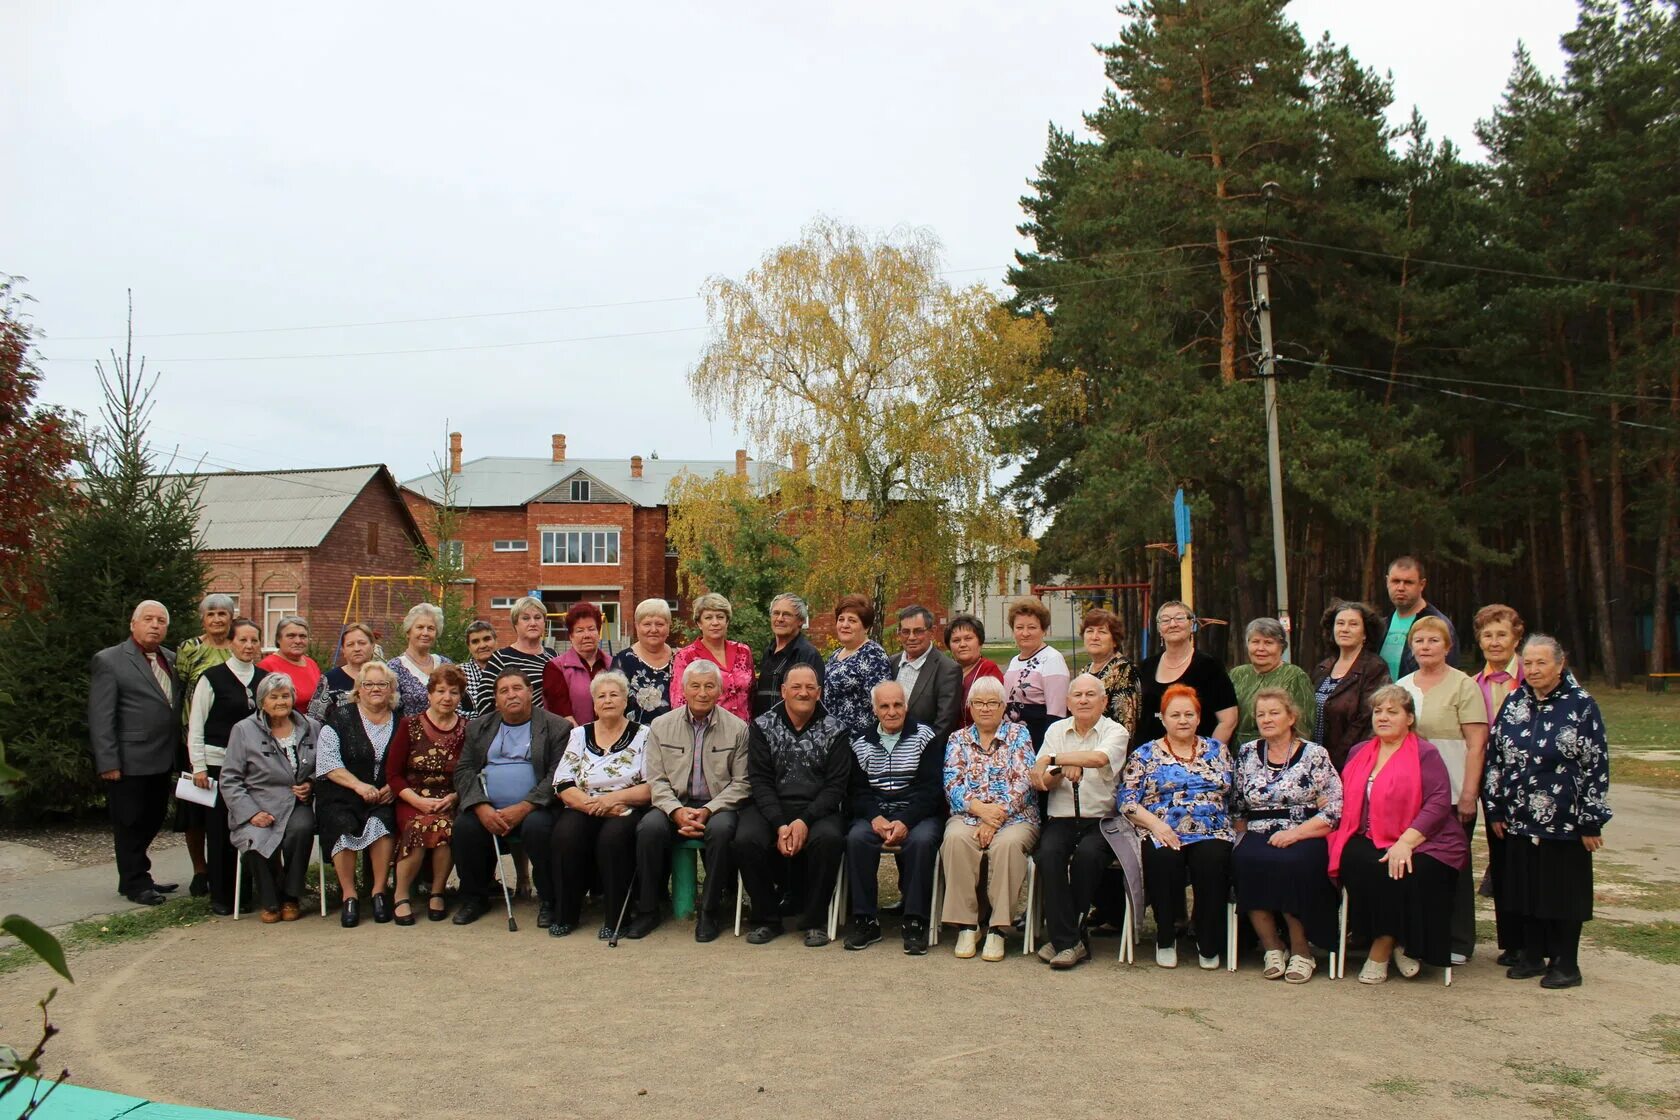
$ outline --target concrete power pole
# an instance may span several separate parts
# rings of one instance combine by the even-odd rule
[[[1273,546],[1278,616],[1286,634],[1292,634],[1287,578],[1283,501],[1278,425],[1276,371],[1269,289],[1268,249],[1267,238],[1261,237],[1256,279],[1256,295],[1261,347],[1260,372],[1264,387],[1264,403],[1267,427],[1267,446]],[[1269,204],[1277,185],[1268,181],[1263,187]],[[1289,646],[1285,646],[1284,657],[1289,660]]]

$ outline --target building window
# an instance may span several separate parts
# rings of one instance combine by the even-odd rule
[[[464,567],[464,542],[459,540],[446,540],[440,542],[440,558],[445,566],[458,571]]]
[[[283,617],[298,614],[298,597],[296,593],[270,593],[264,595],[263,643],[266,648],[277,648],[276,631],[279,622]]]
[[[590,502],[590,482],[585,479],[575,479],[570,482],[570,500],[574,502]]]
[[[521,539],[509,539],[507,540],[494,540],[493,545],[493,552],[528,552],[528,541]]]
[[[614,565],[620,562],[620,530],[604,530],[560,529],[556,530],[543,530],[541,563],[545,565]]]
[[[491,610],[498,610],[507,611],[512,609],[513,604],[517,601],[516,597],[508,596],[503,597],[492,597],[490,604]]]
[[[370,522],[367,527],[366,550],[369,555],[377,555],[380,547],[379,536],[379,522]]]

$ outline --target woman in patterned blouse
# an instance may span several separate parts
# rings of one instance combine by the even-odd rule
[[[1582,924],[1593,917],[1592,854],[1602,846],[1602,828],[1610,819],[1608,746],[1598,706],[1568,670],[1564,651],[1554,638],[1537,633],[1529,638],[1522,652],[1523,683],[1505,699],[1492,733],[1482,795],[1490,831],[1506,840],[1504,875],[1496,901],[1501,913],[1518,917],[1523,923],[1521,959],[1506,972],[1513,980],[1542,976],[1541,986],[1556,989],[1581,985],[1577,953]]]
[[[961,959],[973,958],[978,946],[982,894],[988,903],[989,925],[982,957],[991,963],[1004,960],[1005,939],[1013,924],[1013,907],[1027,872],[1027,855],[1036,843],[1039,825],[1038,797],[1029,780],[1036,754],[1026,727],[1004,720],[1005,689],[996,679],[982,678],[972,685],[968,698],[975,722],[954,732],[947,743],[943,782],[950,810],[940,850],[941,873],[944,884],[940,921],[959,928],[955,953]]]
[[[399,713],[403,717],[418,715],[429,707],[428,683],[433,672],[443,665],[452,664],[452,660],[433,651],[444,623],[442,609],[431,603],[420,603],[410,608],[403,619],[402,628],[406,638],[405,651],[387,663],[396,677]]]
[[[427,681],[428,710],[401,719],[387,752],[387,776],[394,798],[396,825],[394,923],[409,927],[415,923],[411,895],[412,887],[429,852],[431,887],[428,899],[428,920],[441,922],[447,916],[445,889],[453,864],[451,845],[458,795],[454,788],[454,774],[465,740],[467,720],[459,711],[468,685],[463,671],[452,663],[437,667]]]
[[[1234,781],[1235,828],[1244,836],[1233,852],[1238,908],[1246,912],[1263,947],[1263,976],[1304,984],[1317,968],[1311,945],[1330,946],[1336,930],[1337,895],[1328,880],[1328,837],[1341,816],[1342,784],[1326,749],[1301,738],[1296,731],[1303,713],[1296,698],[1286,689],[1266,687],[1254,694],[1252,706],[1260,737],[1241,746]],[[1274,915],[1283,914],[1289,939],[1286,947]]]
[[[1164,737],[1143,744],[1127,759],[1116,801],[1121,814],[1151,840],[1142,846],[1145,884],[1157,930],[1156,959],[1160,967],[1177,967],[1177,942],[1182,932],[1184,891],[1187,881],[1193,890],[1194,906],[1191,922],[1201,968],[1211,971],[1219,967],[1226,904],[1229,896],[1231,850],[1235,836],[1226,805],[1233,778],[1230,756],[1221,742],[1197,735],[1202,706],[1193,687],[1174,685],[1166,689],[1159,718],[1166,731]]]
[[[1046,642],[1050,624],[1050,612],[1040,599],[1023,595],[1009,604],[1006,614],[1018,651],[1004,671],[1009,720],[1028,727],[1035,749],[1042,745],[1045,732],[1052,723],[1068,716],[1067,697],[1070,675],[1064,656]]]
[[[748,722],[752,721],[751,702],[755,680],[753,655],[748,644],[728,639],[727,635],[734,608],[724,595],[709,592],[694,601],[692,612],[701,634],[694,642],[677,651],[671,663],[670,700],[672,707],[683,706],[682,676],[687,664],[701,657],[717,665],[722,679],[722,693],[719,703],[724,709]]]
[[[633,619],[637,640],[617,655],[612,667],[625,675],[629,683],[629,719],[641,726],[648,726],[654,718],[672,710],[671,693],[674,653],[668,642],[672,621],[670,608],[663,598],[648,598],[637,605]]]
[[[1106,609],[1093,609],[1085,614],[1081,623],[1084,648],[1092,660],[1080,671],[1094,675],[1103,682],[1107,702],[1104,714],[1127,730],[1129,736],[1138,730],[1137,712],[1140,696],[1140,688],[1135,665],[1119,651],[1122,629],[1119,617]]]
[[[864,595],[845,595],[837,602],[834,614],[835,634],[840,644],[825,665],[822,700],[824,708],[845,727],[850,736],[864,735],[876,722],[870,697],[875,685],[893,677],[890,660],[882,647],[868,636],[877,615],[873,605]]]

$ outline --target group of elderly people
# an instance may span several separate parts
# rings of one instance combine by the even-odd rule
[[[1362,983],[1464,962],[1475,947],[1468,846],[1479,807],[1488,822],[1489,876],[1506,974],[1555,988],[1577,986],[1580,927],[1592,915],[1591,855],[1609,818],[1607,745],[1600,715],[1552,637],[1525,634],[1516,611],[1493,604],[1474,619],[1486,666],[1472,677],[1451,665],[1452,625],[1421,600],[1421,565],[1405,558],[1389,571],[1396,616],[1386,621],[1365,603],[1335,602],[1323,618],[1331,653],[1309,673],[1287,660],[1288,635],[1274,619],[1256,619],[1245,630],[1246,663],[1229,670],[1193,643],[1198,621],[1186,603],[1168,600],[1154,612],[1160,650],[1136,665],[1121,653],[1121,620],[1102,608],[1085,614],[1078,675],[1048,642],[1049,610],[1028,596],[1006,610],[1018,652],[1003,669],[983,656],[984,624],[969,614],[951,618],[936,649],[933,613],[916,605],[899,612],[897,655],[870,639],[875,605],[846,595],[833,612],[838,647],[825,660],[805,635],[809,608],[791,593],[770,603],[771,641],[760,656],[728,635],[732,604],[716,593],[695,600],[696,641],[673,650],[671,611],[662,599],[637,606],[634,644],[607,658],[598,608],[580,603],[565,616],[569,647],[556,658],[541,646],[547,611],[534,597],[513,605],[514,645],[498,648],[488,622],[469,628],[470,663],[458,668],[432,650],[443,620],[429,603],[408,613],[403,654],[383,662],[366,626],[342,631],[339,664],[324,674],[303,653],[308,625],[285,619],[278,653],[260,660],[260,630],[213,595],[204,603],[204,636],[184,644],[178,666],[188,683],[186,754],[195,782],[219,796],[195,822],[206,834],[202,881],[218,913],[230,913],[235,850],[248,852],[263,921],[294,920],[315,835],[343,890],[342,925],[358,924],[357,858],[370,860],[374,921],[414,924],[413,883],[428,877],[427,918],[442,921],[450,871],[459,874],[458,925],[487,913],[502,844],[527,858],[542,925],[556,938],[575,932],[591,894],[603,908],[599,937],[646,938],[661,922],[674,847],[698,847],[707,867],[694,928],[699,942],[718,937],[721,901],[738,873],[751,907],[748,943],[773,941],[792,917],[809,947],[828,944],[828,902],[840,875],[851,903],[845,948],[859,951],[882,938],[876,877],[884,854],[898,862],[904,952],[920,955],[952,926],[957,957],[1003,960],[1031,860],[1049,933],[1037,953],[1051,968],[1070,969],[1090,956],[1090,932],[1146,905],[1154,914],[1157,965],[1174,968],[1186,942],[1204,969],[1221,967],[1228,901],[1248,917],[1266,978],[1306,983],[1336,936],[1339,905],[1353,940],[1368,945]],[[1394,627],[1405,624],[1404,675],[1393,681]]]

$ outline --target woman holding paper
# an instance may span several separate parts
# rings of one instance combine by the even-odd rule
[[[208,793],[217,785],[232,729],[256,710],[255,688],[268,673],[255,664],[261,653],[261,630],[253,620],[240,618],[230,626],[231,658],[205,671],[198,679],[189,705],[187,745],[193,785]],[[226,805],[217,789],[206,820],[206,857],[212,913],[225,916],[233,913],[235,855],[229,839],[229,825]]]

